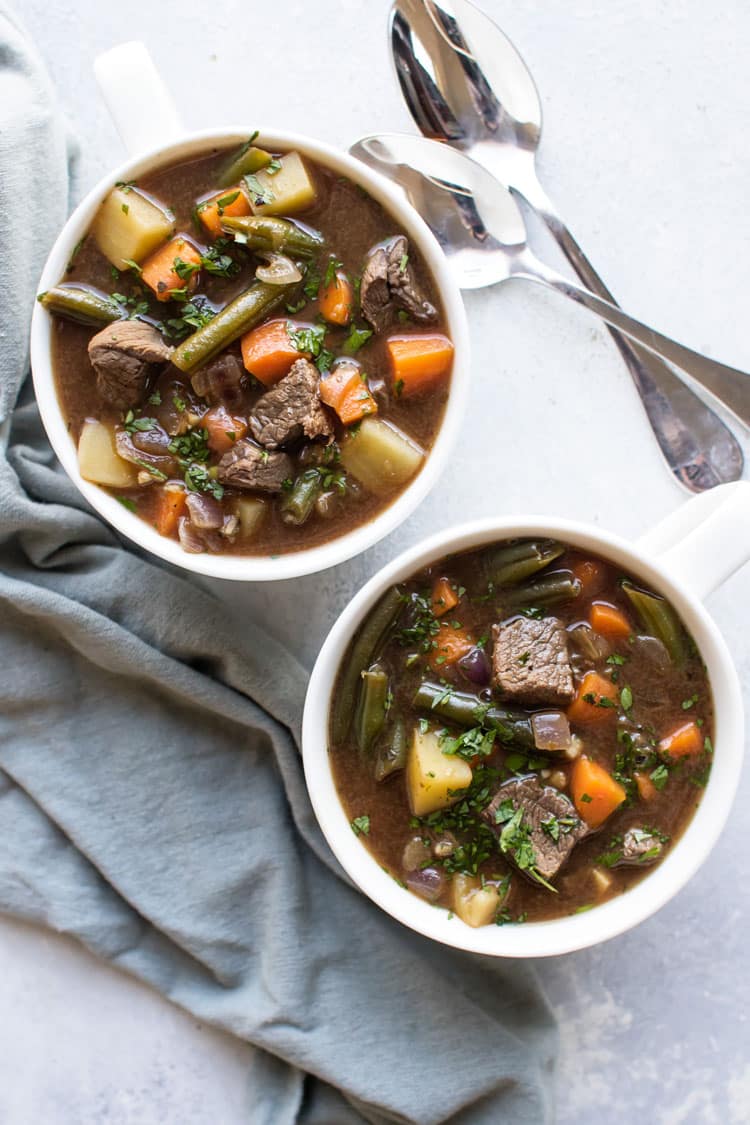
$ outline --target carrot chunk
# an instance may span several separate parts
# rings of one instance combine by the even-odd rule
[[[431,601],[433,614],[438,618],[453,609],[458,603],[459,597],[449,579],[445,577],[439,577],[433,585]]]
[[[438,635],[434,639],[434,647],[428,655],[428,663],[434,671],[438,671],[445,666],[454,664],[474,647],[475,643],[473,637],[459,626],[455,626],[442,621]]]
[[[155,510],[155,525],[159,534],[166,536],[174,534],[180,517],[185,511],[187,495],[183,488],[168,485],[161,488],[158,495]]]
[[[330,323],[341,326],[346,326],[350,321],[354,305],[354,289],[348,275],[341,268],[335,272],[330,282],[321,286],[318,296],[320,314]]]
[[[701,752],[704,745],[704,739],[700,729],[696,722],[691,720],[678,726],[661,739],[658,745],[659,751],[673,758],[689,756]]]
[[[238,187],[223,192],[203,203],[198,205],[196,213],[210,235],[215,238],[219,237],[222,233],[221,223],[224,216],[237,217],[245,216],[251,214],[251,209],[248,199],[242,190]]]
[[[222,405],[213,408],[204,415],[201,423],[208,433],[207,443],[210,449],[218,455],[222,455],[230,450],[236,441],[244,437],[247,432],[247,422],[240,417],[231,415]]]
[[[293,363],[302,356],[310,359],[310,353],[298,350],[288,331],[288,320],[275,319],[266,322],[251,330],[241,338],[241,349],[244,367],[264,385],[269,386],[277,382],[288,373]]]
[[[343,424],[350,425],[359,421],[364,417],[377,413],[377,405],[359,368],[354,363],[340,363],[320,382],[319,392],[321,401],[336,411]]]
[[[635,771],[633,775],[638,789],[639,795],[642,800],[649,801],[653,799],[657,794],[657,790],[648,774],[640,771]]]
[[[606,583],[607,575],[606,568],[603,563],[592,559],[583,559],[574,563],[571,568],[581,587],[579,598],[584,599],[592,598],[600,593]]]
[[[196,288],[201,262],[201,256],[197,249],[183,237],[178,235],[154,252],[145,262],[141,271],[141,280],[151,288],[159,301],[169,301],[176,290],[183,291],[188,294]]]
[[[596,632],[611,639],[625,639],[633,633],[633,629],[626,615],[613,605],[609,603],[596,601],[591,605],[589,619],[592,629]]]
[[[595,671],[589,671],[583,677],[577,689],[576,696],[566,712],[569,721],[575,723],[601,724],[612,720],[616,714],[618,694],[615,685]]]
[[[583,755],[575,761],[571,775],[571,791],[576,809],[583,820],[592,828],[598,828],[626,798],[626,790],[600,765]]]
[[[453,357],[453,345],[447,337],[441,334],[413,334],[392,336],[385,342],[390,362],[393,393],[400,397],[410,397],[436,388],[449,375]]]

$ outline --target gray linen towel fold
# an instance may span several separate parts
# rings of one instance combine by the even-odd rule
[[[42,432],[28,383],[12,416],[7,455],[0,462],[0,909],[74,936],[93,952],[152,984],[177,1004],[254,1045],[250,1065],[255,1104],[251,1124],[386,1122],[534,1123],[549,1121],[554,1024],[529,967],[451,952],[412,933],[379,912],[343,879],[317,828],[307,799],[296,741],[307,675],[294,658],[249,621],[237,622],[220,602],[178,575],[127,550],[85,504],[57,465]],[[0,423],[11,414],[26,373],[29,314],[42,261],[67,210],[68,166],[65,136],[45,74],[10,16],[0,14]]]

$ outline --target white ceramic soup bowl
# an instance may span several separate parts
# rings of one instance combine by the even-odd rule
[[[51,358],[53,317],[37,303],[31,324],[31,361],[36,396],[44,426],[59,461],[85,498],[116,530],[156,556],[195,573],[227,579],[251,581],[278,580],[321,571],[362,552],[398,527],[428,494],[445,466],[462,420],[469,377],[468,329],[462,297],[435,238],[417,213],[393,185],[344,152],[309,137],[261,129],[256,143],[272,150],[295,150],[363,187],[386,210],[420,252],[433,277],[444,311],[447,330],[455,349],[451,385],[442,425],[419,473],[403,491],[372,520],[311,549],[269,557],[185,553],[177,541],[162,536],[103,489],[83,479],[79,471],[76,444],[68,430],[58,398]],[[182,127],[170,97],[142,43],[129,43],[108,52],[96,61],[97,80],[130,156],[90,191],[68,220],[50,252],[39,283],[40,292],[60,282],[75,247],[90,226],[102,200],[117,182],[136,180],[165,165],[198,156],[216,147],[239,145],[254,131],[254,124],[190,133]]]
[[[309,683],[303,722],[303,752],[306,781],[317,818],[336,857],[358,887],[388,913],[416,931],[451,946],[483,954],[510,957],[543,957],[574,951],[614,937],[649,917],[682,888],[708,856],[726,822],[738,781],[743,754],[743,710],[739,681],[724,640],[701,600],[750,557],[750,482],[726,485],[692,499],[635,544],[587,524],[555,518],[506,516],[496,517],[445,530],[399,556],[372,579],[352,599],[331,630],[321,650]],[[347,645],[368,613],[388,588],[448,554],[474,549],[502,538],[549,536],[612,561],[670,600],[698,645],[708,671],[715,707],[714,763],[699,806],[683,835],[674,843],[664,860],[629,891],[584,913],[544,922],[473,928],[401,887],[379,864],[353,832],[337,792],[329,760],[328,725],[333,686]]]

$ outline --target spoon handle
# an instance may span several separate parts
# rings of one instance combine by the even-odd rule
[[[631,374],[661,450],[672,472],[683,485],[696,492],[738,479],[743,471],[743,457],[740,445],[728,427],[673,371],[661,356],[611,329],[612,336]],[[550,201],[535,176],[532,182],[525,178],[521,193],[546,224],[573,268],[591,293],[617,308],[617,302]],[[708,386],[697,374],[687,371],[703,385]],[[716,390],[717,397],[726,398]]]
[[[616,305],[605,300],[546,266],[527,251],[518,257],[512,274],[543,283],[593,312],[610,325],[639,343],[652,352],[673,363],[690,377],[715,396],[746,425],[750,427],[750,375],[699,353],[658,332],[626,313]]]

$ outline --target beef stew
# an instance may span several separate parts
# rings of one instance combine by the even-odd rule
[[[418,474],[439,431],[449,391],[453,351],[434,281],[419,254],[387,212],[359,186],[295,152],[269,152],[250,139],[239,151],[213,150],[198,158],[164,167],[135,182],[115,185],[72,257],[63,280],[38,298],[56,319],[51,353],[64,420],[78,443],[79,471],[188,552],[273,555],[314,547],[375,518]]]
[[[714,707],[704,665],[691,638],[669,602],[607,561],[551,540],[505,540],[438,561],[386,593],[363,621],[342,661],[331,698],[329,752],[334,781],[354,834],[397,881],[428,902],[447,908],[470,925],[546,920],[585,911],[628,890],[665,856],[694,813],[711,769]]]

